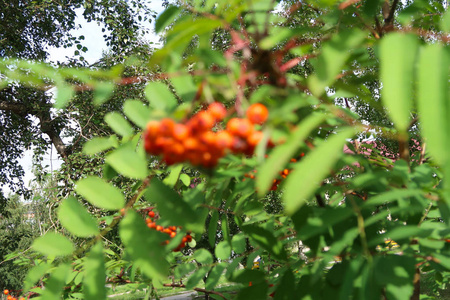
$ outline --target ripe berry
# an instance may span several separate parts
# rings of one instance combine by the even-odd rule
[[[247,119],[235,118],[231,118],[227,124],[227,131],[233,135],[245,138],[249,136],[253,131],[253,124]]]
[[[149,210],[148,215],[150,218],[154,218],[155,216],[155,212],[154,211],[150,211]]]
[[[247,118],[254,124],[261,124],[265,122],[267,120],[269,112],[267,108],[267,107],[260,103],[256,103],[254,104],[253,104],[247,109],[246,114]]]
[[[6,289],[2,292],[6,295],[10,294],[9,293],[9,290]]]
[[[208,110],[215,119],[216,121],[220,121],[224,119],[227,113],[225,106],[222,103],[218,102],[213,102],[215,103],[210,104],[208,108]]]

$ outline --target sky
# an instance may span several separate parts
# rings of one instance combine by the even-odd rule
[[[73,36],[85,35],[85,39],[82,44],[87,47],[88,51],[83,54],[84,57],[89,64],[92,64],[101,58],[103,52],[109,50],[103,38],[102,27],[95,22],[88,22],[83,18],[81,8],[77,13],[76,24],[82,27],[72,31]],[[49,47],[49,61],[54,62],[59,61],[63,62],[74,56],[74,53],[77,47],[65,48],[61,48]],[[32,160],[33,150],[26,150],[20,162],[25,172],[24,183],[28,188],[30,181],[35,177],[32,173]],[[52,145],[52,149],[44,156],[43,166],[47,166],[47,171],[53,171],[58,169],[62,162],[58,157],[56,149]],[[162,0],[153,0],[150,5],[150,8],[160,14],[162,11]],[[145,36],[145,39],[156,44],[159,42],[159,37],[153,33],[152,33]],[[148,24],[152,32],[153,32],[154,22]],[[5,185],[4,187],[5,195],[7,195],[9,190]]]

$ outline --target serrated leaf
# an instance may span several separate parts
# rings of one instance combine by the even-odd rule
[[[197,214],[188,203],[184,201],[179,194],[163,183],[156,178],[153,178],[148,189],[145,193],[145,197],[150,203],[154,203],[156,204],[162,218],[169,224],[175,226],[182,226],[187,230],[191,230],[195,232],[203,229],[202,220],[198,218]]]
[[[192,101],[194,99],[197,92],[198,88],[194,83],[193,78],[189,75],[184,75],[180,76],[176,76],[170,79],[172,83],[175,88],[176,92],[180,97],[183,101],[183,103],[188,103]]]
[[[53,232],[47,232],[46,234],[34,240],[32,246],[34,250],[48,256],[63,256],[70,255],[74,251],[74,247],[71,241],[66,237],[60,234]]]
[[[394,33],[390,33],[381,39],[380,48],[380,75],[382,83],[381,97],[383,104],[387,107],[389,115],[395,126],[400,132],[406,132],[409,126],[412,106],[413,92],[413,85],[414,67],[416,59],[416,55],[418,46],[418,41],[416,36],[412,34]]]
[[[143,129],[145,128],[147,123],[148,123],[150,112],[149,108],[140,101],[138,100],[127,100],[124,104],[123,109],[124,113],[127,117],[127,118],[133,122],[138,126]]]
[[[155,33],[158,34],[168,26],[172,23],[180,11],[180,8],[176,6],[172,5],[168,6],[159,17],[156,19],[155,24]]]
[[[50,277],[46,283],[45,288],[39,298],[42,299],[61,299],[61,297],[66,280],[66,278],[69,274],[71,270],[70,266],[66,264],[62,264],[56,268],[52,273]]]
[[[436,43],[422,47],[419,59],[418,72],[418,82],[417,86],[418,94],[418,107],[420,114],[420,125],[422,129],[422,134],[426,139],[427,145],[427,149],[436,161],[443,166],[448,160],[448,152],[450,141],[448,134],[450,127],[449,117],[450,115],[450,104],[448,100],[448,84],[449,66],[448,56],[442,45]]]
[[[120,114],[116,112],[110,112],[105,115],[105,121],[112,130],[119,135],[123,137],[129,137],[133,135],[134,131],[132,127],[126,119]]]
[[[145,158],[137,153],[130,142],[123,145],[119,148],[110,153],[106,158],[106,162],[115,169],[118,173],[130,178],[144,179],[148,175],[147,162]]]
[[[226,241],[221,241],[215,248],[215,253],[216,257],[222,260],[225,260],[229,258],[231,254],[231,248],[230,244]]]
[[[336,80],[336,76],[341,72],[344,65],[351,55],[351,51],[363,42],[366,37],[366,33],[364,31],[357,29],[343,31],[333,35],[331,40],[324,43],[321,53],[317,59],[311,61],[315,68],[315,73],[309,77],[309,87],[314,96],[320,96],[325,92],[325,88],[331,85]]]
[[[106,290],[105,286],[106,276],[106,272],[103,252],[103,248],[102,243],[98,242],[90,251],[84,264],[83,291],[84,299],[89,300],[97,300],[106,299]]]
[[[168,274],[169,265],[165,258],[164,248],[157,236],[158,232],[150,232],[141,216],[133,211],[129,211],[121,222],[119,228],[119,234],[126,247],[126,250],[145,275],[153,279],[160,280],[165,280]]]
[[[98,226],[96,221],[88,211],[73,197],[69,197],[60,204],[58,211],[58,218],[63,226],[71,233],[79,237],[88,237],[96,235],[99,233]]]
[[[177,101],[172,93],[171,93],[166,85],[160,82],[151,82],[146,85],[145,92],[146,97],[149,101],[151,107],[158,110],[166,111],[170,111],[174,109],[177,105]]]
[[[114,91],[115,86],[114,83],[107,81],[103,81],[101,82],[97,82],[95,85],[93,95],[93,101],[94,105],[100,105],[107,101],[112,95]]]
[[[36,282],[44,276],[52,267],[52,265],[48,263],[41,263],[37,265],[32,267],[28,272],[25,278],[24,283],[24,291],[27,291],[36,284]]]
[[[118,210],[124,207],[125,201],[124,197],[121,191],[115,187],[108,183],[104,181],[100,178],[91,176],[84,179],[78,181],[75,188],[76,192],[83,196],[86,200],[97,207],[109,210]]]
[[[326,141],[322,143],[307,155],[294,165],[293,170],[286,179],[285,188],[282,198],[285,204],[286,212],[291,215],[295,213],[307,200],[319,186],[322,181],[330,172],[332,168],[343,153],[343,149],[347,139],[352,137],[355,133],[353,128],[347,128],[342,131],[333,135]]]
[[[84,144],[83,149],[83,153],[89,155],[93,155],[98,153],[109,149],[113,147],[117,147],[118,145],[118,141],[116,135],[111,135],[113,136],[105,137],[94,137],[93,139],[89,140]]]
[[[321,124],[325,120],[327,116],[323,114],[313,114],[302,121],[298,126],[291,134],[285,143],[275,148],[259,170],[258,171],[256,179],[256,188],[260,196],[265,195],[270,188],[274,179],[294,155],[299,148],[304,144],[304,140],[307,138],[311,131]]]

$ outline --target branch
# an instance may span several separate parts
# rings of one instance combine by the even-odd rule
[[[214,294],[219,296],[223,298],[224,299],[228,299],[221,293],[216,291],[203,289],[204,288],[195,288],[192,290],[199,292],[201,292],[207,294]],[[173,287],[183,288],[187,287],[183,284],[163,284],[163,286],[168,287]]]

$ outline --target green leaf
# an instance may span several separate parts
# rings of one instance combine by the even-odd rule
[[[287,255],[284,248],[282,243],[273,235],[273,233],[263,228],[259,227],[255,225],[244,225],[241,227],[244,232],[248,234],[249,238],[256,242],[259,245],[266,250],[277,259],[282,260],[287,260]]]
[[[168,274],[169,266],[168,262],[165,259],[164,247],[160,245],[161,241],[158,237],[158,232],[153,232],[149,231],[142,217],[133,211],[128,211],[126,215],[119,225],[119,234],[121,239],[127,248],[126,250],[145,275],[153,279],[160,280],[165,280]]]
[[[275,292],[274,296],[274,300],[282,300],[295,299],[297,294],[296,291],[295,277],[290,269],[288,269],[283,275],[283,276],[280,283]]]
[[[375,279],[380,286],[387,286],[386,292],[389,299],[398,299],[409,300],[414,290],[413,281],[415,273],[415,266],[416,262],[414,258],[405,256],[395,255],[389,255],[385,256],[380,256],[376,257],[374,263],[375,264],[374,271],[374,275]]]
[[[48,256],[63,256],[70,255],[74,251],[74,247],[71,241],[66,237],[60,234],[53,232],[47,232],[46,234],[34,240],[32,246],[34,250]]]
[[[106,162],[114,168],[118,173],[130,178],[144,179],[148,175],[147,162],[145,158],[137,153],[131,143],[127,143],[115,150],[106,157]]]
[[[157,34],[164,30],[164,29],[172,23],[177,16],[180,11],[180,8],[176,6],[170,4],[156,20],[155,23],[155,33]]]
[[[60,204],[58,211],[58,218],[63,226],[71,233],[79,237],[88,237],[96,235],[99,233],[98,226],[96,221],[88,211],[73,197],[69,197]]]
[[[244,234],[240,233],[238,233],[232,237],[231,243],[233,251],[238,254],[245,252],[246,248],[246,238]]]
[[[448,56],[443,46],[438,43],[422,47],[419,59],[418,72],[418,83],[417,87],[418,93],[418,107],[420,114],[420,125],[422,129],[422,134],[426,139],[427,145],[427,149],[438,163],[443,166],[448,160],[448,150],[450,147],[450,139],[448,135],[450,128],[449,115],[450,117],[450,104],[448,100],[448,84],[449,66]]]
[[[120,114],[116,112],[110,112],[105,115],[105,121],[112,130],[119,135],[123,137],[129,137],[133,135],[134,131],[132,127],[126,119]]]
[[[148,202],[156,204],[160,213],[162,220],[166,221],[167,225],[182,226],[187,230],[191,230],[195,232],[203,230],[203,225],[204,225],[198,217],[197,214],[188,203],[183,200],[178,193],[173,190],[154,177],[151,181],[150,186],[145,193],[145,196]]]
[[[183,168],[183,165],[179,164],[181,165],[177,165],[169,167],[170,173],[163,181],[164,184],[172,188],[175,186],[179,178],[181,172]]]
[[[74,91],[72,87],[63,82],[59,82],[61,83],[56,83],[56,89],[57,89],[56,93],[55,104],[55,108],[60,109],[64,108],[68,102],[73,96],[74,95]]]
[[[300,161],[294,165],[293,170],[286,179],[285,190],[283,194],[283,198],[285,205],[286,212],[290,215],[294,214],[314,192],[319,186],[322,181],[330,172],[332,168],[343,153],[343,149],[347,139],[354,135],[354,128],[346,128],[340,132],[331,136],[328,140],[322,143],[308,154]]]
[[[358,29],[343,31],[333,36],[331,40],[323,44],[322,52],[317,59],[311,61],[315,68],[316,73],[315,73],[309,77],[309,87],[314,96],[320,96],[325,93],[325,88],[331,85],[335,81],[338,74],[342,72],[344,65],[351,55],[351,50],[355,48],[363,42],[366,37],[366,33]]]
[[[24,285],[24,291],[27,291],[36,284],[36,282],[42,278],[52,267],[52,265],[48,263],[41,263],[37,265],[36,265],[29,270],[26,277],[25,276]]]
[[[102,243],[98,242],[90,251],[84,264],[84,270],[83,287],[84,299],[89,300],[97,300],[106,299],[106,290],[105,286],[106,276],[106,272],[103,252],[103,248]]]
[[[124,114],[126,115],[128,119],[135,123],[138,126],[143,129],[147,127],[146,126],[149,120],[150,112],[149,108],[140,101],[138,100],[128,100],[124,103],[123,110]]]
[[[441,19],[440,26],[441,30],[448,33],[449,31],[450,33],[450,10],[447,10],[444,14]]]
[[[104,181],[100,178],[91,176],[81,180],[77,182],[75,189],[77,193],[81,195],[89,202],[97,207],[109,210],[118,210],[124,207],[125,201],[124,197],[121,191],[115,187],[108,183]]]
[[[188,175],[183,173],[184,174],[180,174],[180,178],[179,178],[183,184],[187,187],[189,187],[191,179]]]
[[[290,135],[287,141],[283,144],[275,148],[262,166],[258,171],[258,175],[256,178],[256,186],[259,196],[265,195],[272,185],[273,180],[285,166],[288,161],[292,158],[300,147],[304,144],[304,140],[307,138],[311,131],[321,124],[325,120],[327,116],[323,114],[313,114],[300,123],[297,127]]]
[[[215,253],[216,257],[222,260],[225,260],[229,258],[231,254],[231,248],[230,244],[226,241],[221,241],[220,244],[219,242],[215,248]]]
[[[414,237],[428,237],[433,231],[433,229],[423,229],[416,226],[410,225],[404,226],[398,226],[392,229],[381,235],[376,236],[368,242],[368,246],[375,246],[382,243],[387,239],[391,239],[398,243],[401,243],[401,240],[408,240]]]
[[[146,85],[145,92],[146,97],[150,103],[150,107],[159,110],[166,111],[170,111],[174,109],[177,105],[177,101],[174,96],[169,90],[167,86],[163,83],[159,82],[151,82]]]
[[[222,263],[213,267],[211,271],[208,275],[208,277],[205,284],[205,288],[208,290],[213,290],[216,286],[220,279],[224,270],[225,270],[226,264]]]
[[[196,269],[196,265],[193,263],[184,263],[186,264],[181,264],[177,266],[174,270],[174,275],[176,279],[181,279],[186,275],[190,273]]]
[[[83,149],[83,153],[89,155],[93,155],[98,153],[110,149],[108,148],[117,147],[118,145],[118,140],[116,136],[112,135],[113,136],[105,137],[94,137],[93,139],[89,140],[84,144]]]
[[[211,213],[211,218],[208,227],[208,237],[209,243],[213,249],[215,246],[215,245],[217,234],[217,230],[219,215],[217,211],[215,210],[214,209]]]
[[[242,269],[235,271],[232,275],[229,281],[245,284],[243,285],[248,285],[250,281],[253,284],[257,283],[264,282],[265,278],[264,273],[259,270]]]
[[[416,55],[418,47],[418,41],[416,36],[411,34],[395,33],[390,33],[381,40],[380,47],[380,75],[382,83],[381,97],[383,104],[387,107],[390,117],[394,123],[395,127],[401,132],[406,133],[409,126],[412,106],[413,92],[413,87],[414,67],[416,60]]]
[[[194,254],[193,258],[198,262],[204,265],[208,265],[213,263],[213,257],[211,253],[208,250],[204,249],[199,249],[195,251]]]
[[[46,283],[45,288],[39,298],[42,299],[61,299],[62,292],[66,282],[66,279],[69,274],[71,270],[70,266],[66,264],[62,264],[56,268],[52,273],[50,277]]]
[[[114,91],[115,85],[114,83],[107,81],[96,82],[94,89],[93,96],[93,101],[94,105],[100,105],[107,101],[112,95]]]
[[[176,76],[170,79],[172,83],[175,88],[176,92],[180,97],[183,101],[184,103],[188,103],[192,101],[194,99],[197,92],[198,88],[194,83],[193,78],[189,75],[184,75],[180,76]]]
[[[207,274],[210,268],[209,266],[205,267],[201,267],[190,276],[186,284],[186,289],[193,289]]]

